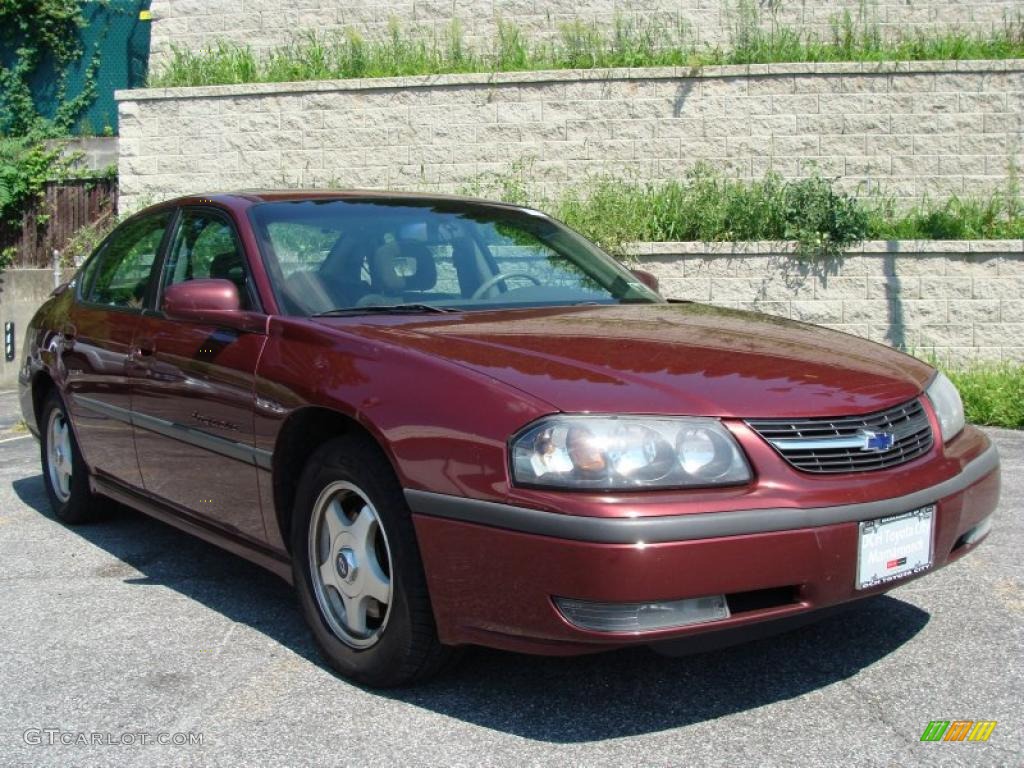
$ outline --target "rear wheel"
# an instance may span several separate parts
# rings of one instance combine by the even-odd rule
[[[451,650],[439,644],[409,509],[389,463],[374,443],[364,436],[352,435],[330,441],[319,448],[309,460],[298,486],[291,538],[294,578],[304,615],[327,662],[342,675],[364,684],[380,687],[398,686],[420,681],[436,673],[451,656]]]
[[[87,522],[96,516],[99,506],[98,498],[90,491],[87,469],[75,439],[66,407],[56,391],[51,391],[44,401],[40,416],[41,437],[40,444],[44,483],[51,506],[57,518],[66,524],[77,524]]]

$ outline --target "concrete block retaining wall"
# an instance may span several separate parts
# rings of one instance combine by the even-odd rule
[[[529,181],[543,195],[583,185],[594,175],[619,174],[642,181],[677,179],[700,160],[737,177],[760,178],[769,169],[791,177],[817,172],[836,179],[840,189],[859,192],[878,187],[904,199],[983,193],[1002,186],[1024,163],[1024,60],[982,62],[839,63],[710,67],[699,71],[675,68],[535,72],[120,91],[120,194],[123,209],[180,194],[252,187],[329,186],[458,191],[482,176],[526,164]]]
[[[768,313],[833,328],[926,356],[959,362],[985,359],[1024,362],[1024,241],[871,241],[857,247],[841,258],[812,262],[797,259],[786,244],[645,243],[635,246],[636,265],[658,276],[664,296]]]
[[[658,26],[683,25],[694,42],[727,46],[734,38],[739,19],[740,0],[548,0],[542,3],[529,0],[385,0],[374,2],[370,0],[304,0],[300,4],[273,0],[153,0],[152,5],[151,63],[158,68],[174,44],[196,51],[224,39],[251,46],[259,52],[291,42],[299,32],[314,30],[327,34],[353,30],[370,39],[386,36],[392,19],[424,36],[443,35],[455,19],[460,23],[466,43],[481,51],[492,49],[499,19],[517,25],[531,41],[558,36],[561,25],[579,20],[611,30],[616,17],[647,22]],[[913,30],[960,30],[983,33],[1019,16],[1020,8],[1018,0],[876,0],[867,4],[860,0],[755,0],[747,5],[758,10],[761,27],[776,25],[826,38],[832,34],[832,21],[846,13],[876,25],[883,36],[890,37]]]

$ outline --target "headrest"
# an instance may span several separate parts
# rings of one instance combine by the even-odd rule
[[[372,254],[375,247],[374,235],[362,230],[356,230],[352,232],[340,235],[332,246],[327,256],[318,269],[320,275],[332,282],[359,284],[362,266],[366,258],[367,253]]]
[[[370,261],[371,284],[374,291],[389,294],[400,294],[406,291],[428,291],[437,284],[437,271],[433,255],[427,247],[420,243],[409,241],[398,241],[383,245],[376,250]]]
[[[213,257],[210,263],[209,270],[210,277],[231,279],[231,271],[237,269],[244,268],[244,263],[241,255],[237,250],[233,250],[220,253]]]

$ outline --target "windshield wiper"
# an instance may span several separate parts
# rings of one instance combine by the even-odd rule
[[[316,313],[311,316],[318,317],[356,315],[376,313],[384,313],[399,314],[446,313],[457,312],[457,310],[423,303],[408,303],[406,304],[382,305],[371,305],[359,307],[351,307],[337,308]]]

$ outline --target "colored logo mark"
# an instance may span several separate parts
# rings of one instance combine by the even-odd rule
[[[895,442],[895,434],[886,432],[877,432],[865,429],[860,431],[859,435],[863,441],[862,451],[884,452],[890,450],[893,446]]]
[[[965,721],[930,721],[921,736],[919,741],[988,741],[998,721]]]

